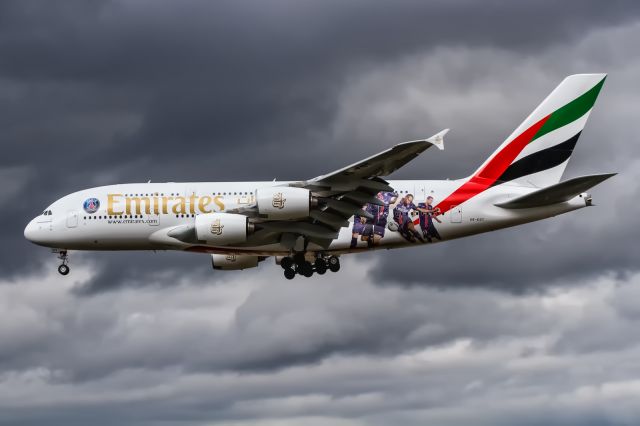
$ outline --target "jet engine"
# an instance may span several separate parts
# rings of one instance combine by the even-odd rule
[[[292,220],[305,218],[309,216],[310,207],[318,202],[311,195],[309,190],[303,188],[287,187],[268,187],[256,189],[256,198],[258,210],[260,216],[271,220]]]
[[[230,245],[245,242],[248,236],[253,230],[253,225],[248,222],[248,217],[239,214],[223,213],[209,213],[195,216],[195,228],[197,239],[211,245],[218,246]]]
[[[261,258],[257,256],[246,255],[220,254],[212,254],[212,266],[214,270],[240,270],[257,267]]]

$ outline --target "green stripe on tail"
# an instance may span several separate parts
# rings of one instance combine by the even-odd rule
[[[588,91],[559,109],[553,112],[549,118],[536,134],[532,140],[534,140],[550,132],[566,125],[576,120],[581,117],[590,110],[593,106],[606,78],[605,76],[601,81]]]

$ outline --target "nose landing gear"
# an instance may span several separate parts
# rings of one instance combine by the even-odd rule
[[[58,271],[61,275],[65,275],[69,274],[70,270],[69,266],[68,265],[68,257],[67,250],[60,250],[58,251],[53,251],[58,253],[58,258],[63,262],[58,266]]]
[[[288,280],[292,279],[297,275],[302,275],[306,277],[311,277],[314,272],[321,275],[325,274],[328,269],[333,272],[337,272],[340,268],[339,258],[336,256],[318,256],[313,263],[306,260],[303,253],[297,253],[292,256],[284,257],[280,262],[280,264],[284,270],[284,275]]]
[[[62,275],[66,275],[69,273],[70,269],[66,264],[60,264],[58,268],[58,272]]]

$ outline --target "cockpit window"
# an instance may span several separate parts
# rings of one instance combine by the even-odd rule
[[[52,215],[52,211],[50,210],[46,210],[41,214],[47,216],[48,216]]]

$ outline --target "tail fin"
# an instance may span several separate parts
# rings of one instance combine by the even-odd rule
[[[591,110],[606,78],[606,74],[577,74],[566,77],[551,93],[484,163],[473,175],[472,180],[482,180],[494,185],[510,181],[529,186],[544,187],[559,182],[565,169],[574,147],[589,116]]]

